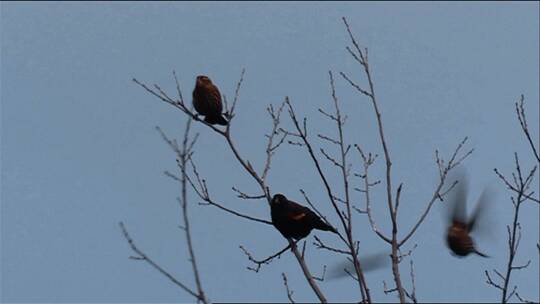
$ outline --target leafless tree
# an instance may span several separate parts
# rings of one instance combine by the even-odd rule
[[[159,127],[157,129],[166,143],[171,147],[176,154],[178,167],[180,172],[180,177],[179,177],[167,171],[164,173],[180,183],[181,197],[177,199],[181,208],[181,219],[183,224],[180,228],[184,231],[187,245],[188,252],[196,287],[192,288],[183,283],[178,280],[171,274],[155,262],[146,254],[140,249],[136,245],[125,226],[123,222],[119,223],[124,236],[133,251],[136,255],[130,257],[131,259],[145,261],[165,276],[172,282],[195,298],[198,302],[209,303],[202,286],[193,246],[188,212],[187,185],[187,165],[190,160],[193,153],[193,148],[198,137],[198,134],[191,138],[190,133],[192,119],[188,119],[186,125],[182,145],[179,146],[176,140],[170,140]]]
[[[224,131],[218,128],[201,120],[196,113],[191,110],[183,100],[178,80],[174,71],[173,73],[179,98],[174,100],[157,85],[152,88],[141,82],[136,79],[134,81],[152,95],[180,110],[193,120],[203,123],[214,132],[220,135],[225,140],[238,163],[254,180],[260,188],[261,194],[257,195],[249,195],[236,188],[232,190],[238,193],[238,197],[244,199],[256,199],[265,198],[269,205],[271,201],[271,193],[266,181],[271,165],[272,158],[276,151],[285,140],[287,134],[283,134],[279,131],[280,118],[285,102],[284,102],[276,109],[271,104],[267,109],[272,121],[272,127],[270,133],[266,135],[267,139],[266,159],[261,171],[258,172],[253,166],[240,152],[234,142],[231,132],[231,127],[234,122],[235,110],[239,97],[240,90],[244,77],[245,72],[243,69],[240,79],[237,83],[234,98],[230,108],[224,97],[226,116],[230,119]],[[190,165],[192,169],[192,174],[186,178],[198,197],[206,203],[203,204],[214,206],[233,215],[241,217],[245,219],[264,224],[271,225],[271,222],[246,215],[226,207],[211,196],[205,179],[201,177],[194,162],[190,158]],[[307,281],[319,300],[323,303],[327,301],[305,261],[303,251],[301,254],[294,241],[288,240],[289,244],[286,248],[268,258],[261,261],[258,266],[269,262],[276,256],[282,253],[287,249],[291,249],[299,264]],[[258,262],[257,260],[248,255],[253,262]],[[249,253],[244,249],[247,254]]]
[[[368,82],[367,90],[352,80],[347,74],[340,72],[341,76],[356,90],[370,101],[376,118],[378,133],[385,160],[385,180],[387,204],[392,227],[391,234],[384,234],[378,227],[371,211],[370,191],[372,187],[379,183],[369,181],[368,169],[375,161],[378,154],[365,153],[358,144],[356,147],[364,163],[364,171],[361,176],[364,180],[364,186],[359,190],[365,194],[366,210],[372,230],[384,241],[390,245],[391,249],[392,269],[395,287],[390,289],[385,288],[386,292],[397,292],[400,302],[404,303],[408,293],[403,286],[399,268],[401,257],[400,251],[402,247],[414,234],[426,218],[431,208],[437,199],[443,200],[443,197],[456,185],[456,181],[443,190],[449,171],[457,166],[472,153],[472,149],[462,153],[467,137],[462,140],[451,156],[449,161],[445,162],[440,156],[438,151],[435,151],[435,158],[439,173],[439,182],[425,208],[414,225],[400,238],[398,235],[400,228],[397,218],[400,204],[400,198],[404,184],[400,182],[394,195],[394,189],[392,185],[392,163],[390,153],[384,131],[382,116],[379,108],[369,63],[367,48],[361,48],[351,30],[347,20],[343,18],[344,23],[353,47],[346,47],[347,51],[359,65]],[[415,302],[417,297],[413,291]]]
[[[518,252],[522,234],[522,226],[519,219],[520,213],[520,208],[522,204],[528,201],[538,204],[539,200],[535,196],[535,192],[529,188],[533,182],[537,168],[540,163],[540,158],[529,130],[525,114],[524,105],[524,97],[522,94],[519,101],[515,103],[515,107],[516,115],[522,130],[529,144],[537,163],[527,174],[523,174],[517,152],[514,153],[514,159],[515,171],[511,173],[511,179],[504,175],[496,168],[494,170],[495,173],[512,194],[511,201],[513,208],[513,217],[512,224],[506,226],[507,230],[508,246],[508,260],[503,272],[493,268],[492,272],[498,277],[493,279],[489,271],[485,270],[486,280],[487,284],[501,291],[501,303],[507,303],[514,295],[522,302],[533,302],[526,300],[519,295],[517,285],[510,287],[511,274],[515,270],[521,270],[526,268],[530,265],[531,259],[519,266],[515,260]],[[540,252],[540,243],[537,246]]]
[[[397,189],[393,183],[391,152],[384,131],[382,115],[371,75],[367,48],[361,48],[345,18],[342,19],[353,47],[345,47],[367,79],[366,89],[342,71],[338,74],[360,94],[360,102],[367,101],[372,108],[377,123],[376,129],[385,164],[384,181],[370,179],[370,171],[379,154],[364,151],[361,144],[345,142],[347,116],[342,113],[335,85],[334,72],[328,71],[332,111],[319,109],[320,114],[335,125],[334,134],[319,134],[312,136],[307,117],[303,117],[295,108],[293,101],[287,97],[277,106],[270,105],[267,109],[271,124],[270,130],[266,137],[265,159],[259,171],[238,148],[230,126],[234,125],[235,111],[245,73],[243,69],[235,90],[231,105],[223,98],[229,125],[221,129],[205,122],[184,101],[176,73],[173,72],[178,98],[173,98],[158,85],[149,85],[136,79],[132,80],[153,96],[179,110],[186,115],[189,121],[182,148],[160,131],[164,139],[177,154],[181,177],[165,172],[168,176],[180,182],[182,187],[182,203],[184,226],[196,284],[196,291],[178,282],[177,284],[200,301],[207,301],[201,286],[190,237],[185,190],[187,184],[202,202],[199,204],[215,207],[231,215],[260,224],[272,225],[271,221],[245,214],[226,206],[213,195],[203,173],[198,168],[192,156],[192,148],[195,141],[186,139],[191,121],[199,122],[216,134],[226,143],[240,169],[248,174],[258,186],[257,194],[249,194],[237,187],[232,188],[239,199],[265,201],[270,204],[273,193],[267,183],[267,177],[272,166],[272,158],[284,142],[306,152],[327,196],[327,200],[340,222],[338,234],[341,248],[330,246],[315,236],[314,247],[345,256],[353,266],[352,271],[346,271],[357,283],[362,303],[372,302],[371,292],[364,275],[365,267],[359,254],[362,249],[359,240],[354,236],[353,213],[365,215],[373,232],[389,246],[394,286],[389,288],[384,282],[384,293],[396,294],[402,304],[408,300],[417,303],[414,267],[411,254],[416,244],[405,250],[405,244],[413,237],[425,220],[437,200],[443,201],[445,197],[456,185],[458,181],[448,181],[449,172],[461,164],[474,150],[465,148],[467,137],[460,141],[448,158],[443,158],[437,149],[434,154],[435,162],[439,175],[438,182],[418,217],[411,227],[404,229],[398,220],[398,214],[404,182],[397,182]],[[316,282],[324,279],[325,267],[320,278],[313,275],[305,260],[306,240],[300,247],[296,241],[288,240],[288,245],[263,259],[257,258],[243,246],[239,247],[252,265],[248,269],[257,272],[265,265],[291,250],[302,271],[307,282],[321,303],[328,301]],[[387,201],[384,207],[388,209],[391,231],[384,231],[379,228],[373,210],[376,206],[372,202],[373,191],[382,183]],[[122,224],[125,236],[140,260],[145,260],[176,283],[175,279],[158,266],[136,247]],[[407,256],[410,260],[410,288],[405,288],[400,270],[400,264]],[[329,162],[339,173],[340,181],[331,181],[323,167],[323,160]],[[322,219],[326,218],[311,201],[304,189],[299,189],[307,203]],[[288,300],[293,303],[293,294],[284,272],[282,276]],[[365,201],[365,205],[361,207],[352,200],[352,191],[358,191]],[[352,163],[353,154],[360,158],[360,173],[355,173]],[[334,152],[317,146],[315,140],[319,140],[336,148]],[[288,129],[283,124],[285,110],[292,125]],[[359,177],[362,184],[355,186],[351,176]],[[523,185],[514,185],[519,192],[519,187],[531,183],[526,176]],[[519,199],[528,198],[532,193],[523,193]],[[527,130],[527,135],[536,155],[536,150]],[[528,130],[524,114],[522,127]],[[519,233],[514,245],[519,244]]]

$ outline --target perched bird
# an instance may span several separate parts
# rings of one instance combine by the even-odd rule
[[[325,222],[316,214],[308,208],[289,200],[283,194],[277,194],[273,196],[270,206],[272,222],[278,231],[287,239],[292,238],[298,240],[308,236],[312,229],[317,229],[337,233],[337,230]]]
[[[198,113],[205,116],[205,121],[210,124],[227,125],[227,120],[222,115],[223,105],[222,107],[221,95],[219,90],[207,76],[199,75],[196,79],[196,83],[193,92],[193,106]]]
[[[446,241],[447,245],[453,254],[460,257],[464,257],[471,253],[477,254],[483,257],[488,257],[487,255],[477,250],[474,242],[470,234],[472,232],[477,228],[478,220],[485,212],[486,204],[488,200],[489,193],[485,188],[478,201],[477,206],[472,216],[468,219],[466,213],[467,191],[467,181],[464,173],[462,173],[455,190],[456,193],[453,199],[448,201],[449,214],[447,231],[446,236]]]

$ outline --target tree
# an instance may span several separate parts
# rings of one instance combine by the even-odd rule
[[[522,302],[535,303],[521,297],[517,290],[517,284],[510,290],[509,286],[513,270],[519,270],[527,268],[530,264],[530,259],[525,263],[521,265],[516,265],[515,258],[517,256],[522,234],[521,232],[522,228],[519,218],[520,214],[520,207],[527,201],[534,203],[539,204],[539,199],[535,196],[535,191],[530,189],[532,183],[533,183],[536,171],[540,162],[540,155],[530,134],[526,118],[524,106],[524,97],[522,94],[519,101],[515,103],[515,111],[522,130],[530,146],[533,155],[537,164],[533,166],[526,175],[523,174],[517,152],[514,152],[514,156],[515,172],[511,172],[512,180],[503,175],[497,168],[493,169],[495,173],[512,194],[511,201],[513,208],[513,219],[511,225],[506,225],[508,242],[508,255],[507,264],[502,273],[496,269],[492,269],[498,278],[499,284],[492,278],[486,269],[485,273],[487,280],[487,284],[501,291],[501,303],[506,303],[510,301],[514,295]],[[538,252],[540,255],[540,243],[537,243]]]
[[[474,150],[465,148],[469,138],[463,138],[448,157],[443,158],[437,149],[434,154],[438,175],[437,183],[412,227],[405,227],[398,218],[401,196],[405,182],[401,181],[394,183],[391,153],[384,131],[383,117],[380,109],[368,56],[368,48],[361,48],[345,18],[343,22],[351,43],[346,49],[366,80],[367,84],[361,84],[345,73],[339,72],[340,77],[357,92],[359,103],[368,102],[376,119],[376,130],[384,159],[384,181],[370,179],[370,170],[378,158],[378,154],[364,150],[361,143],[348,143],[345,138],[347,116],[342,112],[335,84],[334,72],[328,71],[332,110],[318,109],[322,116],[335,124],[334,134],[319,133],[314,136],[307,117],[302,117],[288,95],[278,106],[268,105],[267,110],[271,123],[270,131],[266,136],[265,162],[258,171],[237,146],[231,127],[235,123],[236,108],[245,74],[245,69],[241,73],[231,104],[224,96],[225,112],[229,124],[223,129],[207,123],[185,102],[177,76],[173,71],[177,92],[174,98],[158,85],[150,86],[134,78],[136,84],[155,97],[179,110],[188,118],[181,147],[159,128],[162,137],[176,154],[180,176],[166,171],[166,175],[179,182],[181,186],[182,197],[179,201],[183,211],[182,215],[188,251],[197,288],[191,288],[178,281],[136,247],[124,224],[120,224],[125,237],[137,255],[134,259],[146,261],[198,301],[208,302],[200,281],[189,228],[188,205],[186,194],[189,188],[206,206],[212,206],[232,215],[264,225],[272,225],[271,221],[239,212],[226,206],[213,195],[203,175],[198,169],[192,155],[197,136],[191,139],[189,132],[192,121],[205,125],[207,130],[220,136],[234,156],[239,169],[245,171],[257,185],[259,193],[249,194],[235,186],[233,190],[239,199],[264,201],[269,205],[274,194],[280,192],[270,187],[266,179],[272,167],[272,158],[284,144],[300,148],[304,152],[327,195],[327,199],[339,221],[339,231],[340,247],[330,246],[315,236],[314,247],[345,257],[352,266],[343,270],[358,284],[359,300],[366,303],[372,302],[370,285],[363,274],[370,266],[362,256],[363,249],[355,233],[353,216],[357,215],[366,217],[373,233],[388,246],[394,285],[390,287],[384,282],[384,293],[396,295],[401,303],[408,301],[417,302],[413,261],[411,255],[417,245],[406,246],[425,221],[436,201],[443,202],[459,181],[451,179],[449,173],[461,164]],[[304,258],[307,245],[305,240],[300,247],[294,240],[288,240],[288,245],[263,259],[256,258],[245,247],[240,246],[247,258],[254,265],[248,268],[257,272],[264,266],[271,263],[274,259],[291,250],[308,284],[320,302],[327,303],[327,297],[318,286],[319,281],[324,280],[325,268],[321,277],[316,277]],[[372,195],[378,185],[382,185],[389,217],[377,220],[373,212]],[[532,197],[532,193],[526,192],[534,174],[534,168],[521,184],[512,185],[511,190],[521,193],[515,205],[516,221],[518,214],[520,201]],[[513,234],[507,282],[513,267],[513,248],[519,244],[518,224],[514,221]],[[401,263],[409,257],[411,288],[405,287]],[[303,189],[299,189],[306,202],[322,219],[326,218],[316,207]],[[339,176],[339,180],[332,180],[331,176],[323,167],[322,162],[327,162],[333,166]],[[282,273],[283,282],[288,300],[292,302],[294,293],[289,286],[286,274]],[[360,207],[351,197],[354,190],[363,196],[365,203]],[[526,127],[526,122],[523,114],[522,126],[538,159],[538,154]],[[390,231],[384,231],[378,226],[383,219],[389,222]],[[317,146],[316,139],[335,148],[335,152],[323,147]],[[353,168],[351,160],[355,156],[363,164],[358,168]],[[351,177],[359,177],[362,182],[356,186]],[[504,290],[503,302],[510,298]],[[516,155],[517,169],[522,180]],[[289,126],[284,125],[288,117]],[[505,291],[509,283],[505,282]]]

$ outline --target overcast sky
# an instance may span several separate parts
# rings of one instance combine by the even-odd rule
[[[188,285],[193,286],[176,198],[180,193],[177,183],[163,175],[163,170],[176,171],[175,156],[153,128],[158,124],[169,136],[181,137],[186,118],[183,113],[157,100],[132,82],[132,78],[159,84],[173,96],[176,91],[171,71],[177,72],[185,98],[190,102],[196,75],[207,74],[227,97],[232,97],[242,68],[247,69],[232,133],[241,154],[259,169],[264,161],[265,135],[271,126],[265,107],[290,97],[300,116],[307,116],[314,144],[325,146],[314,134],[335,134],[335,128],[316,109],[332,110],[327,71],[343,71],[365,86],[365,77],[344,48],[350,43],[340,17],[346,16],[361,45],[369,48],[369,58],[392,159],[394,184],[404,183],[399,221],[401,234],[411,227],[431,196],[438,177],[434,159],[435,148],[447,157],[466,135],[475,151],[464,163],[470,178],[470,200],[474,202],[484,187],[493,186],[496,194],[489,211],[494,226],[491,234],[478,239],[479,248],[493,257],[485,260],[475,255],[462,259],[451,256],[443,241],[444,225],[440,204],[435,205],[425,222],[404,249],[418,245],[412,255],[415,265],[417,296],[420,301],[498,301],[499,292],[485,284],[484,269],[504,268],[507,254],[505,224],[511,222],[512,210],[509,195],[493,173],[494,166],[508,174],[513,168],[513,152],[519,153],[524,169],[536,164],[514,114],[514,102],[524,93],[531,132],[538,139],[539,103],[539,2],[453,3],[185,3],[1,3],[1,301],[11,302],[193,302],[192,298],[143,262],[128,259],[132,254],[117,225],[123,220],[139,247]],[[247,270],[248,261],[238,247],[242,244],[260,259],[280,250],[286,242],[274,228],[237,218],[210,206],[197,206],[198,199],[190,192],[190,208],[194,243],[206,292],[211,301],[288,301],[280,274],[285,271],[297,301],[316,301],[293,255],[288,252],[256,274]],[[233,185],[249,193],[257,193],[257,186],[236,161],[223,139],[199,123],[193,129],[200,134],[194,158],[212,193],[228,207],[261,218],[270,219],[269,207],[261,201],[238,200],[231,189]],[[280,192],[305,205],[298,189],[302,188],[336,227],[339,223],[305,150],[287,144],[277,151],[268,183],[273,193]],[[336,77],[337,95],[348,118],[345,131],[347,142],[361,144],[366,150],[381,154],[374,113],[367,99],[356,92],[341,77]],[[539,237],[539,206],[527,202],[522,209],[523,236],[517,262],[531,261],[529,268],[515,273],[511,284],[517,284],[520,295],[533,300],[539,300],[539,256],[536,247]],[[353,217],[362,254],[388,252],[389,247],[374,235],[364,214]],[[357,301],[360,297],[355,282],[344,278],[319,283],[330,301]],[[384,295],[382,282],[393,283],[390,267],[365,274],[376,301],[395,301],[395,295]],[[314,274],[320,274],[324,265],[334,265],[341,258],[312,246],[313,234],[308,238],[307,261]],[[373,193],[374,216],[385,233],[390,231],[383,184]],[[334,167],[323,163],[334,187],[341,194],[340,177]],[[373,169],[373,178],[385,178],[382,156]],[[334,234],[317,231],[317,235],[330,244],[340,245]],[[405,287],[410,287],[408,262],[400,265]],[[356,206],[363,207],[365,202],[360,193],[353,193]],[[358,154],[351,154],[355,171],[361,170]],[[353,178],[354,187],[361,181]],[[538,173],[534,186],[538,190]]]

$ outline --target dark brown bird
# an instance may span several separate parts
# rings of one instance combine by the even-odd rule
[[[488,257],[486,254],[482,253],[476,249],[475,244],[470,234],[477,226],[478,218],[484,213],[485,206],[488,199],[488,191],[484,190],[481,195],[478,201],[477,206],[471,218],[469,220],[466,215],[467,189],[467,181],[464,173],[462,173],[461,178],[456,186],[456,193],[453,200],[448,201],[450,210],[450,214],[449,223],[446,236],[446,243],[454,255],[461,257],[467,256],[471,253],[477,254],[483,257]]]
[[[277,194],[273,196],[270,206],[272,222],[278,231],[287,239],[292,238],[298,240],[308,236],[312,229],[317,229],[337,233],[337,230],[325,222],[316,214],[308,208],[289,200],[283,194]]]
[[[221,96],[219,89],[217,88],[207,76],[199,75],[196,79],[196,84],[193,93],[193,106],[198,113],[205,116],[205,121],[210,124],[227,125],[227,121],[222,115],[222,109],[223,111]]]

